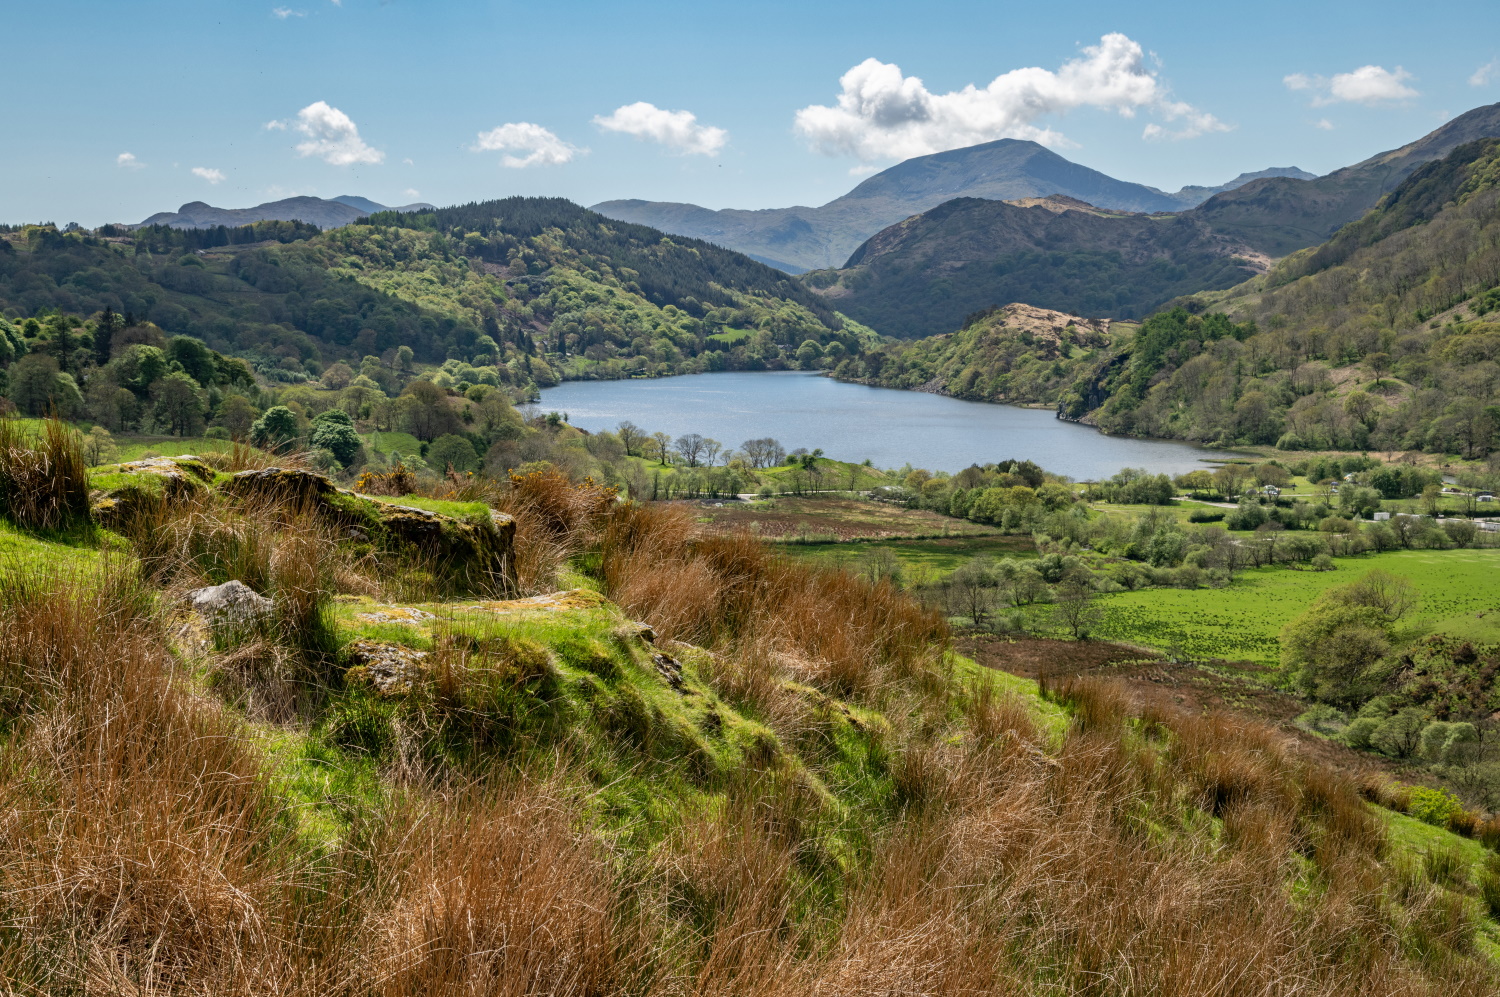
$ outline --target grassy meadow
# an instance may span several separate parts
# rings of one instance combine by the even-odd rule
[[[1097,636],[1165,650],[1175,649],[1191,657],[1209,657],[1277,664],[1279,660],[1278,632],[1327,588],[1348,583],[1374,567],[1411,580],[1423,596],[1409,626],[1431,629],[1449,619],[1488,610],[1500,611],[1500,548],[1444,551],[1401,551],[1335,560],[1336,570],[1322,572],[1270,567],[1242,571],[1226,588],[1195,590],[1159,588],[1102,595],[1105,614]]]

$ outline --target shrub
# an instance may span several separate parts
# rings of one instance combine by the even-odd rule
[[[1439,827],[1447,827],[1452,814],[1463,809],[1459,800],[1449,791],[1419,786],[1412,787],[1407,812],[1413,817],[1431,825]]]
[[[1372,746],[1372,737],[1381,724],[1381,720],[1373,717],[1360,717],[1351,722],[1342,734],[1344,742],[1357,750],[1370,750]]]
[[[1225,517],[1225,513],[1223,510],[1204,508],[1192,509],[1189,515],[1189,521],[1193,523],[1209,523],[1222,521]]]

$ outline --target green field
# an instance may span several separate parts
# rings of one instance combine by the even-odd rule
[[[978,556],[1036,558],[1034,544],[1029,536],[992,535],[963,537],[818,544],[784,544],[777,548],[779,552],[800,560],[812,560],[831,566],[857,568],[859,562],[875,551],[889,551],[896,556],[908,578],[925,574],[929,581],[937,581],[971,558]]]
[[[1304,610],[1325,588],[1350,583],[1374,567],[1408,578],[1423,595],[1412,619],[1413,626],[1428,629],[1447,619],[1489,609],[1500,609],[1500,549],[1439,551],[1402,551],[1336,561],[1336,571],[1317,572],[1270,567],[1244,571],[1225,589],[1153,589],[1104,595],[1105,620],[1096,632],[1097,637],[1164,649],[1176,647],[1190,656],[1248,660],[1273,665],[1279,663],[1279,630]]]
[[[387,456],[393,452],[398,452],[405,457],[414,457],[420,454],[421,443],[412,434],[401,432],[387,432],[377,431],[363,435],[366,446]]]
[[[726,328],[721,332],[704,337],[711,341],[732,346],[749,338],[753,335],[753,330],[733,328]]]

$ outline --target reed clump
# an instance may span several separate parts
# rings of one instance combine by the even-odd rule
[[[0,512],[18,525],[32,530],[63,531],[86,525],[90,519],[88,464],[76,431],[58,419],[44,419],[37,434],[28,433],[12,416],[0,419]]]

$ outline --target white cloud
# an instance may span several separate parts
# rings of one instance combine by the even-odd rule
[[[1327,131],[1334,130],[1335,126],[1328,118],[1323,118],[1313,123],[1316,128]]]
[[[215,168],[193,167],[191,173],[215,185],[221,182],[225,179],[225,174],[220,170]]]
[[[875,173],[881,170],[881,166],[877,164],[859,164],[852,167],[848,170],[848,174],[853,177],[863,176]]]
[[[594,116],[593,123],[603,129],[627,134],[660,143],[682,154],[716,155],[728,140],[728,132],[721,128],[699,124],[694,114],[686,110],[668,111],[642,101],[620,107],[608,116]]]
[[[1414,76],[1398,65],[1393,71],[1374,65],[1367,65],[1346,73],[1340,73],[1328,78],[1300,73],[1289,74],[1283,78],[1284,85],[1292,91],[1311,91],[1315,93],[1311,106],[1319,107],[1341,102],[1359,103],[1374,106],[1407,100],[1419,96],[1419,92],[1406,83]]]
[[[119,154],[116,158],[116,162],[118,167],[130,169],[139,169],[144,168],[145,164],[139,162],[135,155],[127,151]]]
[[[836,106],[813,105],[796,112],[795,127],[818,150],[828,154],[852,154],[864,160],[902,159],[1004,138],[1028,139],[1051,145],[1068,144],[1062,134],[1036,122],[1046,115],[1064,113],[1083,106],[1112,110],[1131,118],[1138,108],[1154,111],[1169,121],[1183,121],[1183,127],[1175,131],[1158,126],[1145,137],[1189,137],[1228,128],[1209,114],[1168,98],[1169,91],[1147,64],[1141,45],[1122,34],[1112,32],[1055,71],[1033,66],[1003,73],[981,89],[971,84],[951,93],[932,93],[918,77],[905,77],[899,67],[870,58],[844,73]]]
[[[363,141],[354,122],[344,112],[320,100],[302,109],[289,125],[308,138],[295,147],[299,155],[305,157],[315,156],[332,165],[345,166],[359,163],[378,164],[384,161],[385,153],[371,147]],[[272,121],[263,126],[269,130],[285,130],[290,123],[283,121]]]
[[[511,168],[523,168],[541,165],[561,165],[569,162],[584,150],[565,142],[548,129],[532,122],[505,123],[487,132],[479,133],[472,151],[503,151],[509,153],[525,153],[525,155],[505,155],[501,160],[502,165]]]
[[[292,17],[305,17],[307,12],[292,9],[287,7],[277,7],[272,10],[273,16],[279,19],[285,20]]]
[[[1233,127],[1223,123],[1210,113],[1199,110],[1184,102],[1162,101],[1157,107],[1158,112],[1169,122],[1180,121],[1182,126],[1172,129],[1156,123],[1148,123],[1143,130],[1143,138],[1154,140],[1166,139],[1175,140],[1192,139],[1211,132],[1229,131]]]
[[[405,196],[415,199],[420,197],[420,191],[414,188],[408,188],[404,190]]]
[[[1500,59],[1494,59],[1479,67],[1468,79],[1469,86],[1482,87],[1487,85],[1496,77],[1497,71],[1500,71]]]

